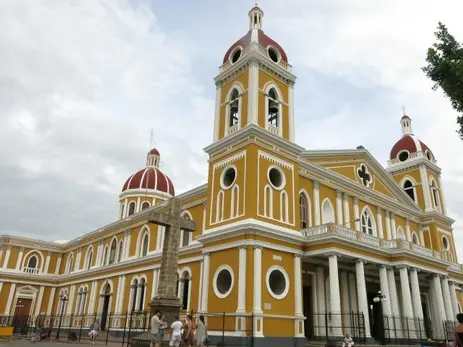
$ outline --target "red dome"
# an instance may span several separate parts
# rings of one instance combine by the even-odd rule
[[[174,197],[175,194],[174,187],[171,181],[168,176],[163,173],[158,169],[154,167],[148,167],[143,169],[142,169],[137,172],[129,177],[123,186],[122,191],[123,192],[130,189],[148,189],[160,191],[169,194]]]
[[[276,49],[280,55],[282,61],[288,62],[287,56],[285,52],[281,46],[265,34],[262,30],[258,29],[258,43],[266,49],[270,46]],[[251,40],[252,34],[252,30],[249,30],[248,33],[232,45],[228,50],[223,59],[223,63],[226,63],[229,59],[231,54],[235,48],[240,46],[244,49],[251,44]]]
[[[431,154],[433,156],[428,146],[419,140],[413,135],[404,135],[393,147],[390,153],[390,160],[397,158],[398,153],[403,150],[407,150],[410,154],[415,153],[420,151],[425,152],[427,149]]]

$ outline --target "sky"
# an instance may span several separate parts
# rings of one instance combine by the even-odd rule
[[[207,182],[207,158],[202,149],[212,142],[215,94],[214,78],[228,48],[248,31],[248,12],[254,0],[170,0],[69,0],[63,1],[37,0],[26,3],[13,0],[0,1],[0,206],[1,214],[0,233],[52,240],[70,240],[114,221],[118,212],[118,195],[127,177],[144,166],[152,128],[154,143],[161,153],[162,170],[173,180],[177,194]],[[456,113],[441,92],[431,90],[432,82],[422,73],[427,49],[433,42],[438,21],[442,21],[459,41],[463,41],[462,4],[460,0],[425,1],[371,0],[262,0],[259,5],[264,11],[263,30],[285,49],[297,80],[295,87],[296,143],[308,149],[351,149],[363,144],[385,167],[391,147],[401,136],[400,120],[403,106],[413,121],[414,133],[431,148],[441,168],[448,215],[456,220],[454,231],[459,258],[463,258],[463,143],[456,134]]]

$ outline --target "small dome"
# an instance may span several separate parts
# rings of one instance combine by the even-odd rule
[[[281,61],[288,62],[287,55],[281,46],[276,42],[265,34],[262,29],[262,21],[264,13],[260,8],[256,6],[249,11],[249,17],[250,21],[249,26],[249,32],[233,44],[227,51],[223,60],[224,65],[228,61],[233,63],[239,60],[245,49],[253,43],[259,44],[267,53],[268,57],[276,63]]]
[[[412,129],[411,118],[407,115],[403,115],[401,119],[402,132],[403,134],[402,138],[395,143],[390,153],[390,160],[397,159],[402,162],[407,160],[411,155],[415,153],[422,152],[428,159],[432,161],[434,160],[434,156],[428,146],[418,139],[413,133]]]
[[[155,155],[160,156],[160,152],[155,148],[152,148],[148,153],[148,155],[151,154]]]
[[[172,182],[169,177],[157,168],[153,167],[147,167],[140,170],[135,173],[128,178],[122,188],[122,192],[132,189],[146,189],[155,190],[166,193],[172,196],[176,195],[175,194],[174,187]]]

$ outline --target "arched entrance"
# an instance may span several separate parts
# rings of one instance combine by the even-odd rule
[[[110,301],[112,293],[111,292],[111,287],[109,283],[106,283],[102,291],[101,298],[102,302],[101,325],[100,323],[101,330],[106,330],[107,326],[107,322],[110,305]]]

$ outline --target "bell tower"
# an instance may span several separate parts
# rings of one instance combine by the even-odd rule
[[[219,69],[219,73],[215,79],[216,89],[216,103],[214,133],[214,143],[232,135],[250,124],[258,125],[273,135],[278,136],[287,140],[294,141],[293,89],[296,78],[291,72],[291,66],[288,62],[287,55],[281,46],[265,34],[262,29],[264,12],[257,5],[249,11],[249,29],[245,36],[234,43],[228,50]]]

